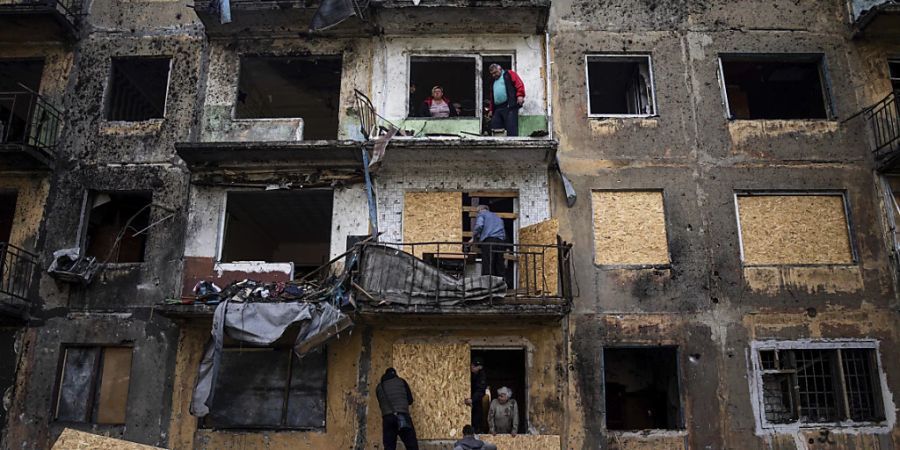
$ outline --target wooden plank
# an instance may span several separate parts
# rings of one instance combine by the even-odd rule
[[[518,191],[495,191],[497,192],[489,191],[476,191],[472,192],[468,192],[469,197],[505,198],[518,198]]]
[[[529,295],[541,295],[554,296],[558,294],[558,263],[559,257],[557,248],[533,247],[520,247],[518,271],[519,289],[526,289]],[[519,245],[556,245],[559,228],[559,221],[555,217],[548,220],[519,229]]]
[[[755,195],[737,197],[744,261],[748,264],[848,264],[853,262],[843,199],[841,195]]]
[[[132,361],[132,347],[108,347],[103,349],[102,372],[97,414],[97,422],[101,424],[125,424],[126,411],[130,380]]]
[[[592,193],[594,252],[594,261],[598,264],[622,265],[667,264],[669,260],[663,198],[662,191],[598,191]]]
[[[403,231],[403,239],[405,243],[446,241],[451,242],[462,242],[462,192],[406,192],[404,196]],[[450,245],[427,245],[406,249],[421,259],[424,253],[461,253],[462,245]]]
[[[494,212],[495,215],[502,219],[517,219],[519,214],[515,213]],[[478,213],[475,211],[467,211],[468,216],[471,217],[477,217]]]
[[[107,437],[65,428],[53,446],[51,450],[165,450],[161,448],[140,444],[123,440]]]
[[[556,450],[561,449],[561,440],[559,435],[526,435],[520,434],[515,436],[509,435],[485,435],[478,436],[484,442],[496,445],[498,449],[507,450]]]
[[[461,438],[461,428],[470,421],[471,410],[463,401],[470,396],[470,349],[467,343],[396,343],[393,347],[393,365],[397,370],[399,375],[407,381],[415,399],[411,412],[419,439],[450,439]]]

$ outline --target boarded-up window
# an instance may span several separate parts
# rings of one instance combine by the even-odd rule
[[[301,361],[290,348],[262,348],[244,347],[240,348],[226,348],[223,352],[215,388],[212,407],[203,422],[205,427],[227,429],[324,429],[326,408],[326,353],[318,351],[307,354]]]
[[[101,424],[125,424],[129,388],[132,357],[132,347],[69,347],[64,350],[64,357],[60,375],[55,418],[62,421],[96,423]]]
[[[824,264],[848,264],[854,261],[850,243],[843,196],[839,195],[739,195],[737,199],[743,258],[743,263],[751,265]]]
[[[529,295],[548,295],[553,296],[558,294],[559,276],[559,251],[555,248],[546,246],[556,246],[559,229],[559,220],[554,218],[523,228],[519,231],[519,261],[520,265],[519,278],[519,288]]]
[[[470,346],[464,343],[398,343],[393,346],[393,367],[397,368],[398,374],[406,380],[414,397],[410,415],[414,418],[418,439],[448,439],[461,437],[461,427],[471,421],[471,410],[461,400],[470,397]]]
[[[404,198],[403,235],[404,242],[409,243],[444,242],[462,242],[462,229],[461,218],[463,213],[462,192],[406,192]],[[461,253],[461,245],[451,245],[447,244],[439,246],[435,245],[417,246],[409,251],[421,259],[425,253],[452,252]]]
[[[592,193],[594,248],[594,260],[596,264],[617,265],[641,265],[666,264],[670,262],[668,251],[663,200],[663,193],[659,191],[597,191]]]

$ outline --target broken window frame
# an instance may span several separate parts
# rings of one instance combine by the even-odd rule
[[[601,386],[602,403],[604,410],[601,420],[601,428],[611,433],[621,434],[628,433],[682,433],[686,432],[686,407],[682,369],[681,358],[681,354],[682,350],[680,346],[673,344],[653,345],[647,344],[643,345],[639,344],[617,344],[613,345],[602,345],[600,352],[600,375],[602,379]],[[605,410],[607,401],[606,360],[606,350],[634,350],[663,349],[661,348],[671,349],[674,353],[675,367],[675,371],[674,375],[678,392],[678,417],[675,428],[660,428],[633,430],[610,430],[607,425],[607,414]]]
[[[644,118],[659,117],[659,113],[656,93],[652,55],[648,53],[592,53],[584,55],[585,77],[585,83],[587,104],[588,118]],[[625,62],[636,62],[641,59],[646,59],[649,76],[650,103],[652,106],[652,112],[648,114],[596,113],[591,112],[591,101],[590,78],[589,63],[593,60],[608,60],[613,61],[619,59]]]
[[[734,207],[741,265],[745,267],[766,267],[779,266],[802,267],[847,266],[858,265],[860,261],[859,255],[853,232],[853,220],[850,208],[848,195],[846,191],[832,190],[802,190],[798,191],[786,190],[736,190],[733,195]],[[851,254],[851,261],[847,263],[824,263],[780,264],[745,263],[744,244],[741,226],[740,209],[738,201],[740,197],[750,197],[753,196],[841,196]]]
[[[775,431],[802,428],[834,428],[887,427],[893,412],[887,403],[890,393],[883,379],[883,366],[881,362],[880,341],[868,339],[836,339],[813,341],[781,341],[777,340],[753,341],[750,347],[750,385],[757,429]],[[776,359],[780,352],[801,351],[805,350],[834,351],[835,355],[832,364],[834,383],[832,390],[835,400],[835,407],[839,416],[836,420],[829,422],[820,422],[804,421],[800,413],[800,397],[799,388],[795,373],[796,369],[773,368],[767,369],[763,367],[761,352],[775,352]],[[866,350],[869,355],[870,372],[873,406],[880,419],[871,421],[853,421],[851,416],[846,375],[842,358],[842,350]],[[769,422],[766,417],[764,384],[763,375],[778,375],[788,374],[792,388],[791,396],[794,402],[794,421],[785,423]]]
[[[524,367],[522,367],[524,378],[524,392],[521,394],[525,404],[517,404],[520,411],[525,411],[519,414],[524,417],[524,424],[520,424],[520,428],[527,430],[532,422],[530,414],[530,397],[531,375],[528,369],[533,367],[533,348],[529,342],[525,340],[520,343],[496,343],[491,339],[471,341],[469,351],[470,355],[476,351],[521,351],[524,356]],[[494,386],[488,385],[489,390],[495,391],[504,386]],[[487,414],[485,414],[485,421],[487,421]]]
[[[719,53],[717,61],[718,66],[717,75],[720,88],[725,117],[728,121],[746,121],[775,120],[798,121],[835,121],[836,117],[831,92],[831,85],[826,66],[826,55],[822,53]],[[725,77],[724,65],[726,61],[746,62],[751,61],[774,62],[814,62],[817,66],[822,93],[823,106],[826,117],[822,118],[774,119],[737,119],[732,112],[728,99],[727,81]]]
[[[128,372],[129,376],[129,382],[128,395],[131,395],[131,387],[135,361],[133,343],[125,342],[114,344],[87,344],[81,343],[61,344],[53,393],[52,421],[65,424],[73,423],[113,427],[126,427],[128,411],[128,403],[126,398],[125,412],[126,420],[121,423],[98,423],[98,418],[100,407],[100,393],[103,381],[103,372],[106,349],[129,349],[131,353],[131,365]],[[98,353],[91,375],[88,399],[89,402],[85,420],[71,420],[58,418],[68,353],[69,349],[81,349],[86,350],[95,349]]]
[[[412,80],[412,66],[413,60],[418,58],[439,60],[443,58],[471,58],[475,60],[475,72],[472,77],[475,85],[475,115],[443,118],[419,117],[411,115],[415,110],[415,106],[410,104],[410,97],[407,93],[405,101],[406,109],[404,120],[483,120],[483,103],[488,98],[483,91],[482,80],[486,69],[483,65],[483,58],[488,57],[511,57],[511,70],[516,71],[516,55],[514,51],[509,52],[497,51],[486,51],[482,52],[468,53],[412,52],[408,53],[406,61],[407,77],[406,84],[407,88]],[[430,95],[430,91],[426,94]]]
[[[171,89],[172,71],[174,64],[174,58],[170,55],[120,55],[111,58],[103,92],[102,101],[102,121],[109,123],[135,124],[159,122],[164,121],[167,115],[169,94]],[[113,91],[114,63],[117,60],[121,61],[128,60],[136,60],[139,59],[149,59],[168,60],[168,66],[165,94],[163,100],[162,117],[157,117],[140,120],[117,120],[109,119]]]
[[[82,203],[78,233],[78,246],[82,256],[87,256],[87,243],[88,231],[90,227],[90,220],[93,207],[92,204],[97,195],[102,194],[147,194],[150,200],[149,205],[152,205],[154,194],[152,190],[135,189],[125,190],[90,189],[86,190],[82,198]],[[144,241],[143,256],[140,261],[130,262],[105,262],[105,265],[114,267],[119,266],[125,267],[144,264],[148,259],[148,245],[150,238],[150,229],[155,222],[154,213],[152,206],[147,206],[148,222],[148,227],[143,231]],[[96,256],[97,263],[102,264],[106,255]]]
[[[891,87],[893,91],[900,91],[900,57],[895,58],[888,58],[888,75]]]

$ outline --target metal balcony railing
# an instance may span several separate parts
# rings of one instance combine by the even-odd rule
[[[81,13],[82,7],[82,0],[0,0],[0,11],[5,7],[15,7],[20,8],[24,7],[36,10],[54,10],[70,24],[73,28],[77,26],[78,18]]]
[[[865,117],[872,130],[874,141],[874,147],[873,151],[877,165],[881,170],[893,168],[900,160],[900,103],[898,99],[900,91],[895,91],[865,111]]]
[[[62,114],[39,95],[33,92],[21,91],[23,92],[0,92],[0,144],[12,144],[23,145],[40,149],[52,153],[56,146],[62,121]]]
[[[479,243],[478,246],[488,246],[491,256],[504,260],[505,272],[501,275],[507,284],[482,301],[488,305],[503,304],[538,304],[569,305],[573,297],[572,245],[559,241],[553,245],[493,243]],[[482,251],[470,243],[452,242],[386,243],[363,243],[361,259],[365,258],[365,252],[372,247],[386,247],[396,249],[414,256],[437,270],[408,274],[404,278],[411,281],[404,289],[409,297],[421,297],[421,292],[413,293],[422,286],[417,281],[424,277],[432,277],[436,280],[427,280],[426,284],[434,286],[447,285],[436,278],[448,275],[458,280],[483,274],[480,267],[485,263],[482,259]],[[388,263],[379,267],[377,273],[363,273],[359,275],[382,279],[399,270],[410,270],[401,258],[387,259]],[[459,298],[468,298],[467,287],[478,284],[458,283],[454,295]],[[443,289],[437,289],[427,301],[436,305],[441,304]],[[368,292],[377,299],[380,292]],[[360,284],[368,285],[367,281],[363,279]],[[477,285],[483,292],[484,285]]]
[[[37,263],[37,259],[36,255],[8,243],[4,242],[0,242],[0,298],[4,297],[11,298],[22,301],[29,302],[28,292],[33,274]]]

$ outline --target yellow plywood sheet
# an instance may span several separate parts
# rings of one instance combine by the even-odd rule
[[[419,439],[448,439],[461,437],[461,428],[470,421],[470,408],[465,405],[464,400],[470,396],[470,349],[467,343],[398,343],[393,345],[393,364],[399,375],[407,381],[414,397],[411,413]]]
[[[665,218],[662,191],[597,191],[592,193],[594,252],[594,260],[596,264],[616,265],[633,265],[666,264],[670,262],[668,251]]]
[[[103,424],[125,424],[127,402],[130,380],[132,360],[132,347],[108,347],[103,350],[103,364],[99,397],[99,405],[97,415],[97,422]]]
[[[53,446],[51,450],[164,450],[160,448],[93,434],[66,428],[62,433]]]
[[[404,196],[403,231],[403,237],[404,243],[438,242],[462,242],[462,192],[406,192]],[[403,249],[420,258],[426,253],[461,253],[462,245],[427,245],[423,246],[410,247]]]
[[[745,264],[845,264],[853,262],[845,213],[843,197],[839,195],[762,195],[762,196],[738,196],[738,211]]]
[[[529,247],[529,245],[556,245],[559,231],[559,220],[554,218],[519,229],[520,254],[519,259],[519,289],[525,290],[526,295],[545,295],[554,296],[558,294],[558,269],[559,257],[558,252],[555,248],[537,247]]]
[[[556,435],[480,435],[479,438],[485,442],[496,445],[498,449],[507,450],[546,450],[561,449],[561,443],[560,436]]]

